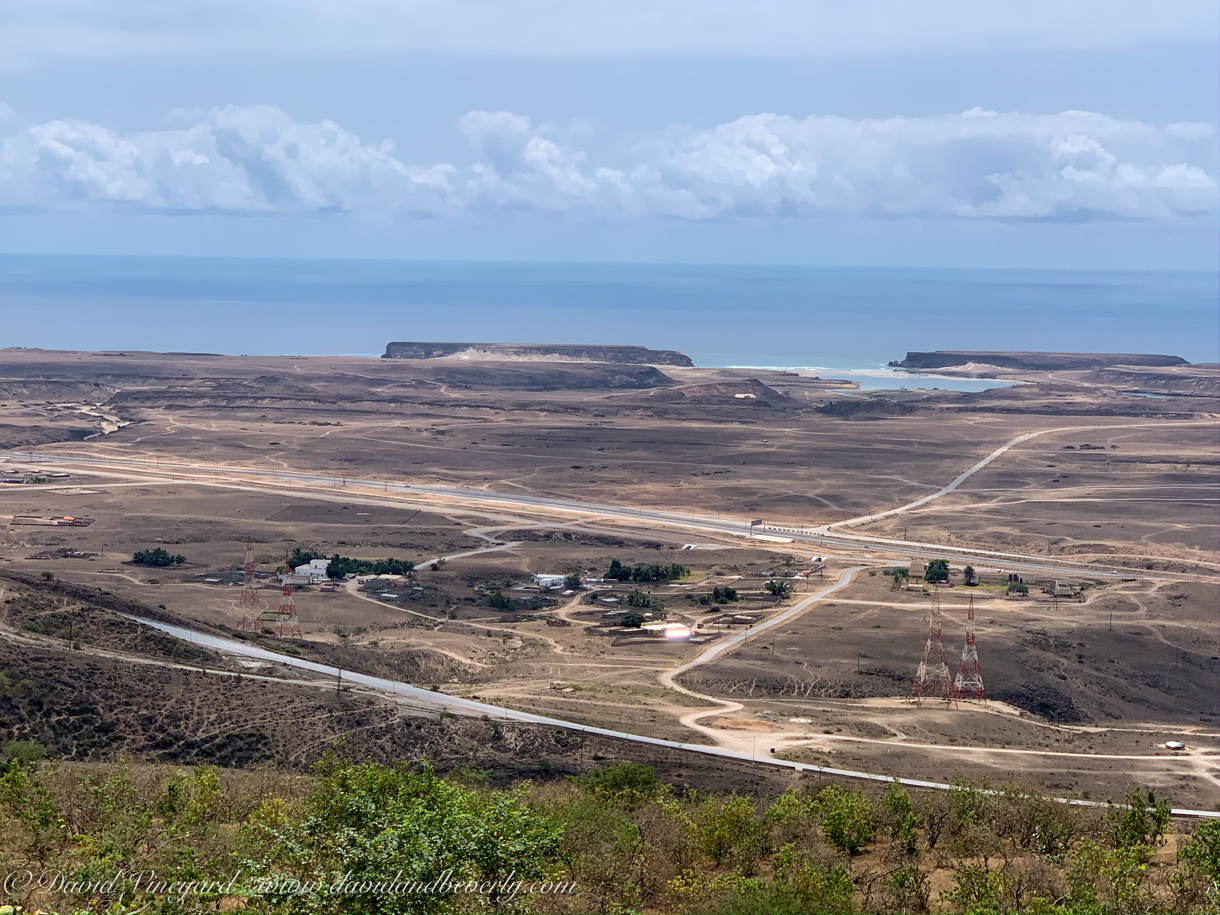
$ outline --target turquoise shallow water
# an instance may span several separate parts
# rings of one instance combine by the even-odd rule
[[[703,365],[814,366],[830,369],[872,369],[913,350],[970,349],[1149,352],[1179,355],[1193,361],[1217,362],[1217,277],[1215,273],[1086,271],[939,270],[713,266],[100,257],[0,255],[0,345],[66,349],[133,349],[259,354],[380,354],[389,340],[622,343],[681,350]]]

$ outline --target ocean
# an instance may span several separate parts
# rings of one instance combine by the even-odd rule
[[[959,349],[1137,352],[1178,355],[1195,362],[1216,362],[1219,333],[1216,272],[906,269],[678,265],[2,255],[0,259],[0,345],[83,350],[115,349],[256,354],[345,354],[377,356],[389,340],[633,344],[685,352],[700,365],[874,370],[912,350]]]

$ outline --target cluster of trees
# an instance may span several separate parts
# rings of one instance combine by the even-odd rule
[[[764,585],[765,590],[773,596],[780,598],[785,598],[791,595],[793,587],[790,582],[783,580],[768,580]]]
[[[180,565],[186,562],[185,556],[178,554],[171,554],[159,547],[153,549],[136,551],[131,559],[132,564],[150,567],[166,567]]]
[[[1217,911],[1218,823],[1212,820],[1176,836],[1175,854],[1156,856],[1171,823],[1164,803],[1150,792],[1132,792],[1122,804],[1099,810],[1071,807],[1009,786],[986,792],[970,786],[913,796],[896,784],[865,791],[824,784],[790,790],[769,804],[744,794],[677,793],[645,765],[620,763],[587,775],[492,788],[484,774],[466,771],[442,779],[427,767],[385,766],[327,755],[311,779],[279,774],[96,765],[61,769],[25,753],[0,764],[0,859],[14,872],[63,873],[68,880],[47,892],[20,882],[6,884],[0,902],[32,911],[192,912],[543,912],[900,913],[1197,913]],[[947,867],[953,876],[933,890],[930,873]],[[163,882],[135,884],[135,876],[152,872]],[[527,885],[545,883],[549,892],[528,892]],[[175,881],[184,887],[174,895],[164,888]]]
[[[604,578],[618,581],[638,583],[665,582],[679,580],[689,575],[689,569],[679,564],[660,564],[625,566],[617,559],[611,561],[609,570],[605,573]]]
[[[699,604],[705,604],[714,603],[723,605],[732,602],[736,602],[740,599],[737,591],[731,587],[727,586],[716,586],[709,595],[702,596],[699,600]]]
[[[330,562],[327,568],[327,576],[333,580],[344,579],[348,574],[363,575],[395,575],[410,576],[415,566],[412,562],[389,557],[384,559],[366,560],[342,556],[336,553],[329,558]],[[289,559],[289,565],[293,568],[307,564],[313,560],[327,558],[323,554],[295,548]]]
[[[929,583],[947,582],[950,577],[949,561],[942,559],[932,559],[927,564],[924,577],[925,581]],[[978,584],[977,574],[973,566],[968,565],[963,568],[963,583],[967,586],[973,586]],[[909,574],[904,577],[909,579]]]

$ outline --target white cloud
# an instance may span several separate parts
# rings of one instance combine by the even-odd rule
[[[471,144],[471,161],[463,165],[404,163],[387,140],[370,145],[331,121],[301,124],[274,106],[220,108],[195,115],[179,129],[124,135],[95,124],[68,120],[13,127],[0,142],[0,205],[41,209],[112,205],[142,211],[279,214],[343,212],[441,216],[461,212],[570,212],[601,220],[649,216],[694,220],[764,217],[856,216],[1002,220],[1179,219],[1217,213],[1216,130],[1211,124],[1151,125],[1077,110],[1049,116],[974,110],[936,117],[863,119],[756,114],[705,129],[672,128],[612,157],[584,147],[599,141],[583,124],[573,135],[511,112],[472,111],[457,124]]]
[[[53,121],[28,127],[0,141],[0,202],[37,207],[107,203],[158,211],[276,213],[377,210],[434,211],[443,208],[451,192],[452,167],[442,164],[425,168],[409,166],[396,159],[389,141],[370,146],[329,120],[312,125],[293,122],[282,110],[269,106],[231,107],[209,111],[198,123],[185,128],[124,136],[99,125],[76,121]]]

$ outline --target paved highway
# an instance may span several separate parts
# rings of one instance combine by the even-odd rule
[[[638,525],[646,524],[749,538],[751,530],[748,522],[699,515],[493,491],[284,471],[263,470],[226,465],[152,459],[91,456],[68,453],[8,451],[9,460],[68,469],[97,468],[162,477],[173,476],[217,486],[239,488],[246,484],[274,490],[295,486],[294,494],[333,498],[337,489],[427,496],[476,505],[524,508],[528,510],[610,518]],[[933,555],[960,561],[986,561],[1004,570],[1082,578],[1113,579],[1136,577],[1191,578],[1167,573],[1136,572],[1122,567],[1105,567],[1045,557],[851,534],[832,530],[837,524],[813,528],[768,526],[764,531],[781,534],[787,541],[909,556]],[[1019,437],[975,465],[939,493],[893,511],[903,511],[945,493],[1025,437]]]
[[[690,751],[718,757],[738,759],[824,775],[883,782],[895,781],[909,787],[944,790],[952,788],[951,784],[911,779],[899,778],[857,771],[824,767],[778,759],[769,756],[754,758],[749,754],[721,747],[684,743],[577,724],[562,720],[436,693],[405,683],[348,671],[306,660],[276,653],[238,641],[219,637],[152,620],[121,614],[129,619],[195,644],[243,657],[283,664],[353,683],[395,697],[399,697],[418,707],[447,711],[478,717],[486,716],[497,719],[550,726],[661,747]],[[1220,818],[1220,812],[1174,808],[1173,815],[1200,818]],[[1058,799],[1074,805],[1104,807],[1103,803],[1071,799]],[[830,591],[847,583],[841,579]],[[809,603],[818,596],[814,595],[805,602]]]

